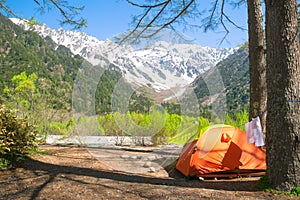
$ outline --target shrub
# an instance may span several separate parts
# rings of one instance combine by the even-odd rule
[[[37,146],[36,141],[36,137],[37,133],[35,130],[34,126],[29,123],[26,118],[24,119],[18,118],[12,111],[7,109],[2,105],[0,105],[0,155],[1,163],[8,163],[4,160],[11,161],[25,154],[29,151]]]
[[[300,187],[293,187],[291,191],[291,195],[300,196]]]
[[[50,131],[51,135],[62,135],[64,139],[65,137],[66,139],[68,129],[67,126],[67,124],[63,122],[51,122],[50,125]]]

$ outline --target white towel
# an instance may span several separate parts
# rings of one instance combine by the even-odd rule
[[[247,122],[245,125],[247,138],[248,144],[253,144],[255,142],[254,137],[254,136],[251,126],[252,126],[252,122],[250,121],[251,122]]]
[[[247,139],[249,144],[255,143],[255,146],[263,146],[265,145],[263,137],[262,129],[260,119],[259,117],[256,117],[249,122],[245,124],[246,129]]]

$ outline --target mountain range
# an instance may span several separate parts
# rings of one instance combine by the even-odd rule
[[[190,84],[201,74],[213,67],[219,62],[226,58],[237,50],[232,48],[220,49],[208,47],[202,47],[197,44],[173,44],[166,41],[158,41],[141,48],[127,44],[119,45],[111,40],[107,40],[101,41],[94,37],[86,34],[82,32],[65,30],[61,28],[56,29],[52,29],[45,25],[30,25],[24,20],[12,18],[11,20],[16,24],[20,26],[25,30],[31,30],[37,33],[44,38],[49,37],[56,43],[56,46],[62,45],[68,48],[75,55],[79,55],[94,65],[100,64],[103,59],[107,59],[121,70],[122,74],[126,81],[136,87],[149,87],[153,89],[158,93],[163,91],[170,90],[174,93],[182,92],[186,86]]]
[[[100,75],[101,82],[96,83],[97,90],[91,98],[96,98],[95,103],[97,113],[104,113],[111,112],[111,97],[117,83],[123,78],[122,85],[130,84],[135,91],[131,97],[130,110],[147,111],[153,100],[168,107],[169,112],[175,111],[180,112],[177,102],[189,95],[191,90],[195,93],[201,104],[211,105],[217,98],[211,98],[219,94],[211,94],[207,87],[207,82],[214,87],[214,77],[207,78],[216,68],[220,71],[224,87],[222,91],[227,95],[227,108],[232,110],[243,108],[248,102],[249,71],[247,62],[248,56],[247,50],[229,48],[225,49],[220,49],[200,46],[191,42],[170,43],[176,40],[166,33],[170,41],[165,40],[150,42],[143,46],[126,44],[118,45],[113,39],[101,41],[82,32],[60,29],[52,29],[44,25],[30,25],[25,21],[17,19],[9,19],[18,26],[1,16],[2,32],[2,48],[1,52],[2,62],[7,63],[0,69],[4,72],[1,77],[2,86],[7,85],[12,76],[24,71],[28,73],[35,72],[49,83],[50,92],[54,97],[54,105],[62,99],[67,102],[71,102],[72,86],[76,80],[76,74],[81,73],[82,66],[87,64],[89,68],[101,67],[105,72],[101,73],[90,71],[91,76]],[[88,76],[84,87],[89,88],[89,82]],[[85,99],[80,100],[84,108]],[[188,107],[191,110],[195,109],[192,104]]]

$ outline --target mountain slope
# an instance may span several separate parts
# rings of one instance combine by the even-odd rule
[[[72,86],[78,70],[84,60],[79,56],[73,56],[69,50],[59,45],[56,51],[55,51],[50,47],[46,41],[37,34],[31,31],[25,31],[2,15],[0,15],[0,57],[1,61],[0,66],[0,90],[2,94],[4,87],[11,87],[13,86],[11,82],[12,77],[21,73],[22,72],[26,72],[27,74],[36,73],[42,82],[38,82],[38,86],[45,85],[43,89],[45,91],[52,94],[52,102],[57,109],[70,108]]]
[[[232,112],[242,109],[247,108],[249,105],[250,92],[249,88],[250,84],[249,70],[248,55],[248,51],[244,49],[239,49],[237,52],[229,56],[207,72],[197,78],[192,84],[195,93],[199,99],[201,103],[207,104],[211,104],[218,101],[218,99],[213,99],[212,96],[219,95],[208,89],[207,84],[213,83],[216,77],[211,75],[213,70],[218,70],[222,79],[222,85],[216,85],[213,87],[221,87],[216,91],[222,91],[226,96],[226,107],[227,111]]]

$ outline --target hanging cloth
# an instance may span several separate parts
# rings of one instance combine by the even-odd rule
[[[263,146],[265,145],[263,137],[262,129],[260,120],[259,116],[253,119],[249,122],[245,124],[247,139],[249,144],[251,144],[255,143],[255,146]]]

